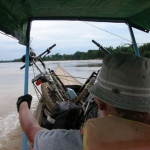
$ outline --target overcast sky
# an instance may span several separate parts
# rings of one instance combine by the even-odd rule
[[[56,47],[54,47],[51,54],[57,54],[55,53],[66,54],[73,54],[77,51],[85,51],[85,52],[91,49],[97,49],[99,48],[90,41],[95,40],[103,46],[106,47],[113,46],[114,48],[117,46],[122,46],[127,43],[131,43],[131,38],[129,32],[128,27],[126,24],[104,23],[100,23],[88,22],[88,25],[86,22],[76,21],[34,21],[33,23],[32,21],[31,36],[30,34],[31,40],[31,46],[37,54],[37,55],[41,53],[47,49],[49,47],[54,44],[56,44]],[[6,36],[2,34],[0,34],[0,60],[11,60],[21,58],[24,53],[25,55],[26,47],[19,44],[18,41],[12,38]],[[133,28],[134,34],[135,34],[136,42],[140,45],[143,43],[149,43],[150,41],[150,34],[137,30]],[[107,32],[109,32],[110,32],[117,35],[121,37],[123,38],[121,38],[113,35]],[[104,30],[109,31],[105,32]]]

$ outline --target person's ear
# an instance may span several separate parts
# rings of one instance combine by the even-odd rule
[[[105,103],[101,101],[97,98],[95,98],[95,100],[97,104],[99,109],[102,111],[106,109],[106,103]]]

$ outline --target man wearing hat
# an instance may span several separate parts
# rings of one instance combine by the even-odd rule
[[[103,63],[102,68],[98,76],[97,81],[89,90],[95,97],[100,113],[100,118],[92,119],[88,120],[85,124],[84,128],[83,141],[83,148],[87,150],[92,150],[105,149],[103,150],[134,149],[142,150],[150,149],[150,84],[150,63],[149,59],[141,57],[136,56],[131,54],[109,54],[103,59]],[[34,118],[31,114],[29,110],[32,98],[29,94],[18,98],[17,105],[21,125],[29,140],[34,144],[34,148],[38,150],[39,149],[45,150],[49,149],[54,150],[52,149],[78,150],[82,149],[82,136],[78,130],[64,130],[60,129],[54,130],[50,130],[44,129],[38,125]]]

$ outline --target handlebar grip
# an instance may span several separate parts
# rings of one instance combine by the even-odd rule
[[[98,46],[99,48],[100,46],[100,44],[93,40],[91,41]]]
[[[30,61],[29,64],[29,66],[32,66],[33,65]],[[25,68],[25,64],[24,66],[20,67],[20,69],[21,69]]]
[[[22,69],[26,66],[25,65],[21,67],[19,68]]]
[[[46,53],[49,54],[51,49],[57,45],[55,44],[50,47],[48,49],[38,56],[36,57],[41,57],[42,55]]]
[[[52,45],[50,48],[49,46],[49,50],[56,46],[56,44]]]
[[[99,47],[100,50],[100,48],[104,51],[109,54],[111,54],[111,53],[98,43],[95,41],[93,40],[91,41]]]

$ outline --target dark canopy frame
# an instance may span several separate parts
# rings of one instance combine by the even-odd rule
[[[149,32],[150,28],[150,1],[148,0],[91,0],[83,0],[85,1],[77,0],[22,0],[0,0],[0,30],[7,34],[8,34],[18,39],[22,44],[26,44],[27,40],[28,32],[27,33],[29,23],[33,20],[72,20],[87,21],[110,22],[117,22],[130,24],[130,26],[141,30],[145,32]]]

